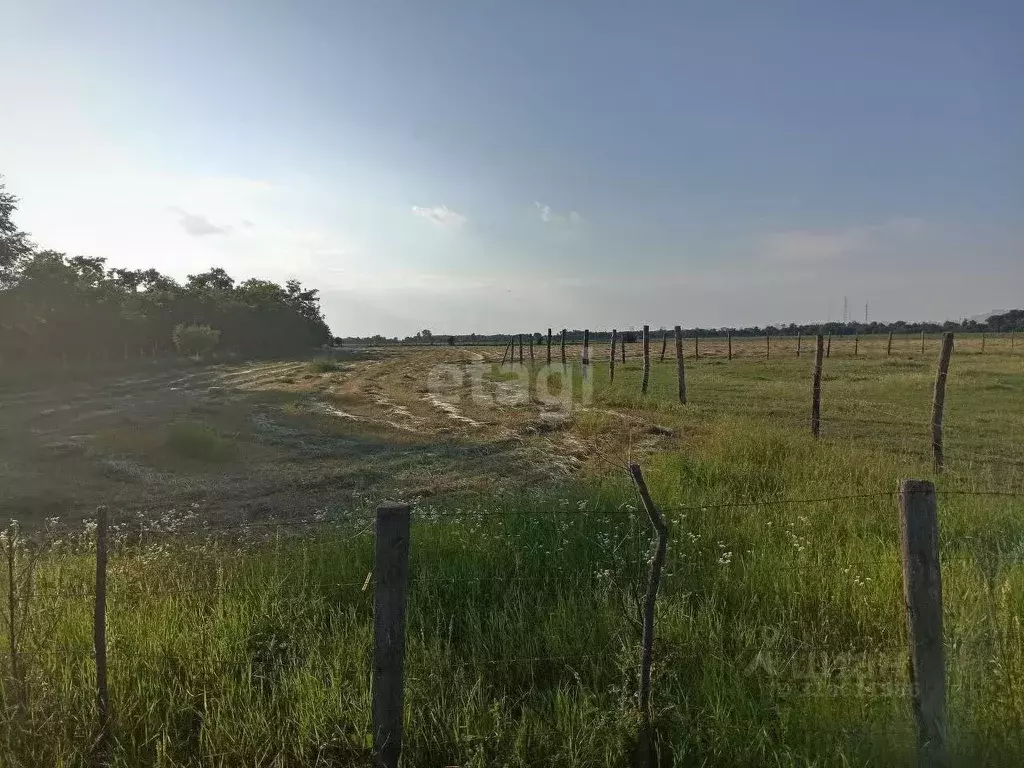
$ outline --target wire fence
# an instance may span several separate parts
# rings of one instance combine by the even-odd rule
[[[874,709],[853,725],[848,711],[833,724],[808,722],[802,732],[879,733],[913,744],[912,688],[904,672],[911,646],[903,616],[905,564],[894,525],[888,541],[862,536],[859,549],[809,551],[812,521],[821,524],[838,511],[875,510],[895,521],[898,492],[879,491],[792,498],[763,498],[659,506],[669,525],[668,558],[657,590],[660,609],[652,644],[655,741],[670,738],[673,702],[666,699],[675,666],[694,670],[694,644],[708,651],[708,641],[681,629],[711,604],[743,630],[717,637],[749,696],[763,696],[767,685],[789,709],[804,700],[899,702],[907,721],[895,727],[878,722]],[[408,602],[407,667],[415,672],[410,697],[475,669],[497,690],[527,673],[534,691],[571,684],[587,689],[616,680],[627,690],[635,684],[643,641],[640,630],[654,547],[640,503],[577,508],[551,503],[534,507],[435,510],[424,506],[411,511],[411,564],[402,591]],[[208,670],[240,672],[245,685],[262,686],[264,678],[341,664],[327,633],[316,641],[286,632],[288,620],[308,629],[312,620],[344,623],[347,651],[364,664],[375,644],[368,629],[381,599],[373,548],[376,514],[356,509],[343,518],[174,524],[148,529],[134,521],[110,526],[111,550],[104,604],[107,633],[103,655],[115,673],[109,694],[114,711],[136,693],[122,688],[129,679],[154,682],[182,674],[215,698],[226,683]],[[3,692],[10,703],[2,727],[12,728],[21,711],[42,705],[33,690],[51,675],[99,661],[91,626],[98,601],[89,538],[57,546],[64,558],[48,562],[48,550],[8,533],[3,542],[7,569]],[[1024,637],[1014,628],[1014,606],[1024,605],[1024,548],[1020,539],[994,539],[975,551],[964,541],[944,541],[941,560],[949,598],[945,644],[951,677],[952,738],[969,723],[960,708],[979,691],[1004,701],[1020,694],[1019,685],[992,672],[992,659],[1011,666],[1024,663]],[[938,507],[962,501],[981,511],[996,503],[1024,511],[1024,492],[938,488]],[[759,513],[778,508],[794,510],[776,530],[781,545],[763,551],[742,536],[762,532],[776,521]],[[207,557],[182,566],[170,555],[192,540],[214,542]],[[569,605],[590,623],[546,628]],[[225,634],[217,628],[237,611],[248,611],[243,630]],[[231,547],[251,536],[256,545],[231,562]],[[86,692],[96,684],[92,675],[75,675],[73,685]],[[259,552],[258,568],[239,568]]]

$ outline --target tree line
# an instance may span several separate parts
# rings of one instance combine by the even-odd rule
[[[1017,309],[995,315],[982,322],[973,320],[937,322],[909,322],[905,321],[858,323],[829,322],[821,324],[797,324],[739,327],[690,327],[681,329],[685,337],[722,337],[730,333],[736,337],[788,336],[826,334],[841,335],[898,334],[936,334],[948,331],[971,333],[1024,331],[1024,310]],[[445,334],[422,330],[413,336],[388,338],[381,335],[366,337],[346,337],[339,340],[343,343],[380,345],[391,344],[506,344],[511,336],[518,338],[518,334]],[[635,329],[619,330],[619,337],[631,344],[641,340],[642,331]],[[577,344],[584,339],[584,329],[566,329],[566,340]],[[610,330],[590,330],[591,341],[609,342]],[[531,334],[537,344],[547,341],[545,332],[523,333],[524,340],[529,340]],[[553,341],[560,343],[561,329],[552,329]],[[651,326],[651,333],[658,334],[672,329]]]
[[[246,356],[281,355],[302,352],[332,340],[319,306],[318,290],[305,288],[296,280],[282,285],[258,278],[237,282],[221,268],[188,276],[184,284],[158,271],[109,267],[103,258],[67,255],[53,250],[39,250],[12,221],[19,200],[0,183],[0,354],[5,361],[49,359],[78,360],[112,359],[127,356],[205,353],[214,349]]]

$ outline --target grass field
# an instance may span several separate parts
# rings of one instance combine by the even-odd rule
[[[79,385],[7,389],[0,407],[4,513],[22,520],[14,562],[16,654],[4,656],[0,763],[15,766],[87,764],[96,731],[92,656],[92,543],[82,521],[98,503],[110,504],[116,526],[110,570],[109,646],[113,765],[135,766],[367,765],[370,759],[371,511],[388,496],[414,501],[408,628],[406,766],[626,765],[635,747],[640,602],[645,589],[651,532],[622,464],[639,461],[671,528],[668,565],[657,609],[653,698],[658,752],[663,765],[748,766],[862,766],[914,764],[914,728],[908,692],[896,490],[901,477],[932,478],[929,419],[937,340],[901,339],[888,357],[884,336],[837,341],[824,365],[822,438],[809,437],[811,340],[797,359],[794,340],[773,339],[770,360],[763,339],[734,340],[734,361],[725,360],[724,339],[701,340],[699,360],[686,345],[689,405],[678,405],[671,339],[665,363],[655,340],[650,391],[641,397],[636,344],[609,384],[608,347],[594,347],[587,385],[573,363],[573,387],[586,401],[567,410],[515,389],[524,372],[500,365],[496,347],[379,349],[330,360],[211,366],[98,378]],[[952,752],[959,765],[1018,765],[1024,743],[1024,349],[993,337],[958,340],[947,389],[946,472],[938,477]]]

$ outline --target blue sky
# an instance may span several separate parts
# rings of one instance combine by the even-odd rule
[[[491,332],[567,326],[718,325],[837,319],[844,300],[879,319],[956,317],[1024,304],[1024,11],[1009,3],[933,3],[306,2],[36,2],[6,8],[0,38],[0,172],[23,201],[18,221],[42,246],[107,257],[113,265],[156,266],[178,277],[217,264],[237,276],[295,277],[321,289],[327,318],[337,333]]]

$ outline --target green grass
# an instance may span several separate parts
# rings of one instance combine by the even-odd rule
[[[610,387],[603,366],[594,366],[596,406],[620,408],[680,431],[678,443],[639,460],[671,527],[668,567],[658,602],[653,695],[659,754],[663,765],[758,766],[894,766],[914,763],[914,730],[906,676],[906,640],[898,546],[897,485],[900,477],[931,477],[927,427],[931,364],[924,361],[836,360],[826,363],[824,439],[813,441],[806,424],[809,359],[690,363],[690,406],[675,403],[674,366],[656,364],[648,397],[640,398],[637,364],[620,365]],[[408,623],[405,764],[415,766],[629,765],[637,731],[638,605],[645,587],[650,532],[625,473],[610,473],[557,487],[434,500],[414,508]],[[244,535],[182,535],[207,509],[158,517],[144,536],[119,529],[111,563],[109,634],[115,766],[365,765],[369,763],[372,587],[364,588],[373,556],[366,509],[327,511],[339,523],[298,534],[258,527]],[[1024,499],[942,492],[975,489],[1022,491],[1022,471],[1016,465],[960,458],[986,450],[1019,455],[1024,381],[1020,357],[981,355],[955,360],[949,386],[949,470],[938,479],[952,750],[958,765],[1018,765],[1024,736]],[[28,697],[20,712],[6,659],[0,741],[5,766],[76,765],[87,763],[93,718],[90,599],[67,594],[88,591],[93,559],[86,539],[54,532],[64,542],[39,557],[30,614],[22,636]],[[605,434],[605,418],[585,410],[576,415],[587,436]]]
[[[193,421],[179,421],[170,424],[167,428],[164,446],[171,454],[180,458],[209,462],[218,462],[226,460],[233,455],[235,446],[232,441],[204,423]]]

